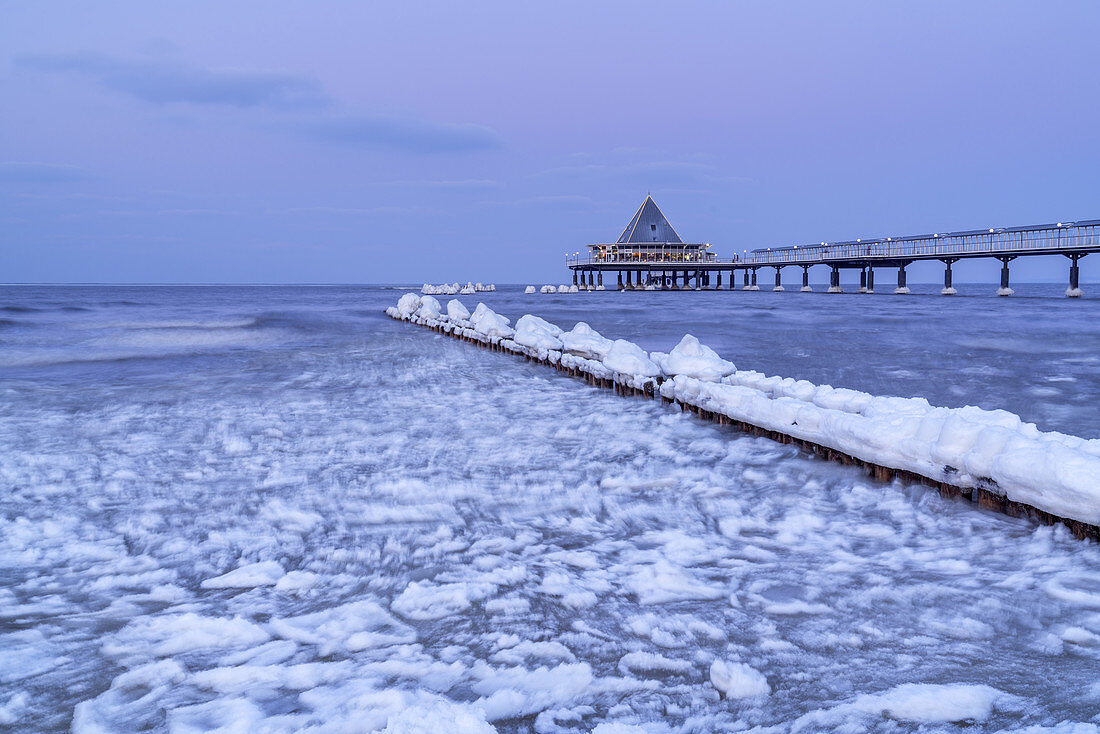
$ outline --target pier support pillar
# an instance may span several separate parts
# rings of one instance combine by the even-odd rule
[[[867,293],[874,293],[874,270],[873,266],[868,266],[867,273]]]
[[[623,278],[623,271],[617,271],[617,290],[621,291],[624,289]]]
[[[603,277],[603,272],[602,270],[597,273],[597,289],[601,290],[604,288]]]
[[[908,294],[911,292],[906,283],[906,276],[905,269],[909,263],[904,263],[898,267],[898,274],[897,287],[894,292],[896,294]]]
[[[748,290],[756,291],[760,289],[757,282],[757,268],[751,268],[751,282]]]
[[[1011,296],[1014,292],[1010,285],[1010,273],[1008,263],[1015,257],[1003,256],[996,258],[1002,262],[1002,267],[1000,275],[1000,286],[997,291],[997,296]]]
[[[958,259],[956,258],[943,259],[945,265],[944,286],[940,293],[943,295],[953,295],[957,294],[957,290],[953,286],[952,264]]]
[[[746,268],[743,272],[743,285],[742,290],[749,290],[750,286],[750,279],[749,270]]]
[[[773,291],[783,291],[785,290],[782,284],[781,275],[782,267],[775,267],[775,282],[774,286]]]
[[[590,291],[594,288],[594,272],[591,270],[588,271],[587,286]]]
[[[572,271],[572,283],[574,286],[578,285],[578,273],[577,269],[574,268]]]
[[[1067,255],[1071,260],[1071,264],[1069,274],[1069,286],[1064,294],[1068,297],[1075,298],[1083,296],[1083,292],[1079,286],[1079,267],[1078,263],[1081,258],[1085,256],[1085,253],[1072,253]]]
[[[830,274],[830,283],[827,293],[843,293],[842,289],[840,285],[840,272],[838,267],[832,266]]]
[[[722,290],[722,270],[718,270],[716,273],[716,285],[715,290]],[[732,277],[732,271],[731,274]]]
[[[808,274],[810,266],[804,265],[802,267],[803,270],[801,292],[812,292],[812,289],[809,284],[809,278]]]
[[[865,267],[861,268],[860,275],[860,285],[858,291],[860,293],[867,293],[867,271]]]

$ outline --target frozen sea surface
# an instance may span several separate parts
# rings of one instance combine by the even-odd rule
[[[375,288],[11,288],[0,292],[0,728],[54,731],[392,731],[543,732],[806,731],[1094,731],[1100,709],[1100,548],[900,482],[888,485],[767,440],[745,437],[650,401],[624,399],[505,355],[488,353],[382,316],[401,291]],[[938,404],[1007,408],[1046,429],[1100,436],[1100,302],[1029,297],[1023,286],[1011,299],[865,296],[751,293],[521,295],[516,288],[461,298],[471,309],[479,299],[512,318],[530,311],[567,327],[582,318],[604,333],[666,350],[690,331],[741,367],[887,394],[921,395]]]

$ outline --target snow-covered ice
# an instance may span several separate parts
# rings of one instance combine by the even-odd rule
[[[661,374],[660,369],[649,357],[645,351],[632,342],[621,339],[616,339],[608,350],[602,361],[607,367],[621,374],[645,377],[654,377]]]
[[[448,318],[452,321],[461,321],[468,320],[471,315],[470,311],[457,299],[451,299],[447,305],[447,312]]]
[[[562,349],[571,354],[593,360],[602,361],[607,355],[613,344],[612,340],[605,338],[596,331],[585,322],[578,322],[570,331],[561,333],[559,336],[562,343]]]
[[[559,338],[562,333],[562,329],[536,316],[527,314],[520,317],[516,323],[514,341],[518,344],[537,350],[562,350],[562,343]]]
[[[524,361],[484,351],[383,316],[404,291],[360,289],[50,289],[6,290],[4,306],[4,337],[21,352],[2,368],[0,543],[0,726],[43,731],[372,731],[564,732],[777,731],[1095,731],[1100,615],[1100,550],[1057,527],[1043,527],[942,498],[922,487],[872,482],[860,472],[693,418],[657,401],[627,400]],[[656,324],[644,306],[618,303],[602,313],[588,298],[539,300],[538,316],[564,327],[581,321],[649,352],[672,349],[686,332],[738,364],[737,384],[697,380],[697,389],[739,388],[847,415],[873,407],[865,395],[926,394],[929,403],[890,402],[893,412],[974,401],[989,412],[1000,406],[1066,434],[1096,436],[1094,417],[1070,397],[1035,397],[1021,386],[1071,387],[1087,401],[1098,397],[1089,352],[1030,352],[1027,372],[988,374],[1011,363],[957,355],[1016,348],[1012,343],[976,347],[972,338],[927,360],[896,345],[906,320],[881,326],[877,339],[852,343],[857,367],[827,356],[836,344],[806,339],[810,327],[844,323],[862,304],[817,306],[828,297],[725,291],[692,299],[768,298],[775,308],[748,309],[729,338],[703,318]],[[533,303],[518,288],[486,294],[480,319],[517,321]],[[224,336],[200,347],[165,346],[184,321]],[[90,339],[103,354],[131,354],[134,332],[164,331],[135,357],[84,361]],[[882,307],[932,318],[922,337],[945,327],[914,296]],[[787,298],[815,301],[777,332]],[[945,307],[982,311],[980,299],[958,299]],[[996,428],[1018,430],[1006,415],[995,415]],[[959,385],[974,393],[950,400]]]
[[[651,355],[661,368],[663,373],[670,376],[681,375],[707,381],[717,381],[734,372],[736,368],[733,363],[718,356],[714,350],[703,344],[694,336],[687,333],[668,355],[656,352]]]

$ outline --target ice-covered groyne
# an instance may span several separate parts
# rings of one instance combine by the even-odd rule
[[[464,286],[455,281],[455,283],[436,285],[426,283],[422,285],[421,292],[424,295],[441,295],[472,294],[478,292],[492,292],[496,290],[495,284],[487,284],[469,282]]]
[[[552,294],[561,293],[565,294],[572,293],[578,293],[582,289],[575,285],[566,285],[562,284],[557,286],[551,285],[543,285],[537,292],[544,294]],[[525,290],[526,295],[536,293],[535,286],[528,286]]]
[[[520,317],[514,325],[481,303],[472,314],[455,298],[444,310],[436,299],[408,293],[386,314],[490,349],[523,356],[620,393],[659,398],[711,420],[786,443],[794,443],[828,459],[865,467],[878,479],[887,481],[895,477],[934,486],[944,495],[965,497],[985,507],[1046,523],[1065,522],[1077,536],[1100,539],[1100,440],[1042,431],[1011,413],[968,406],[959,408],[934,407],[922,398],[887,397],[740,369],[688,334],[669,353],[647,352],[629,341],[607,339],[583,322],[568,331],[531,314]]]

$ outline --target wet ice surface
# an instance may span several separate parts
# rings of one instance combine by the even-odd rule
[[[1100,555],[1097,546],[898,483],[886,485],[767,440],[744,437],[650,401],[623,399],[506,355],[488,353],[380,315],[401,291],[367,289],[9,289],[1,291],[0,406],[0,724],[31,729],[204,731],[231,723],[272,731],[468,730],[565,731],[717,731],[998,730],[1094,721],[1100,707]],[[756,293],[523,295],[509,291],[463,298],[470,310],[480,298],[511,319],[530,311],[566,327],[583,318],[604,334],[667,350],[688,330],[740,366],[875,392],[925,395],[935,403],[1008,408],[1048,429],[1098,436],[1095,411],[1099,322],[1090,301],[903,298]]]

